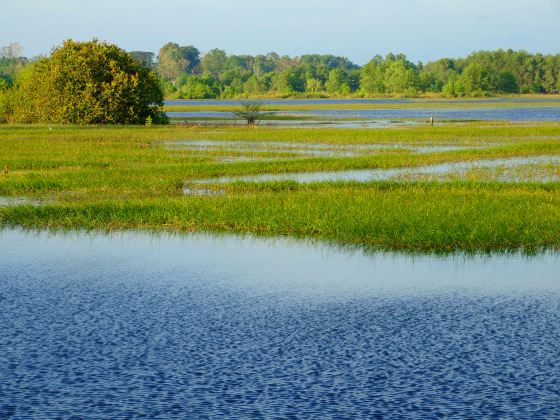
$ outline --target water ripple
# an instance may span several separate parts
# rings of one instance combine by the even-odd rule
[[[120,239],[79,236],[75,238],[24,238],[25,252],[6,251],[8,256],[0,257],[0,348],[0,418],[120,418],[131,417],[164,418],[176,417],[203,418],[558,418],[560,414],[560,295],[552,289],[486,290],[442,287],[426,292],[387,293],[364,288],[359,295],[340,293],[329,295],[301,292],[287,292],[281,287],[275,289],[266,281],[242,279],[244,273],[260,273],[236,268],[226,260],[235,256],[226,243],[207,241],[191,242],[182,252],[170,255],[181,239],[150,241],[132,235]],[[359,256],[356,263],[347,254],[338,261],[346,261],[348,275],[357,275],[352,266],[368,272],[367,256]],[[269,261],[258,245],[246,246],[247,255],[253,253],[254,265],[264,265]],[[489,268],[494,277],[508,276],[508,265]],[[437,259],[429,262],[433,275],[439,275]],[[312,253],[312,248],[296,250],[299,255]],[[395,271],[403,259],[394,259]],[[15,233],[0,237],[14,240]],[[311,282],[321,282],[306,272]]]

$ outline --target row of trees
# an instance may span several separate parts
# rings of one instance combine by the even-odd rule
[[[157,57],[149,52],[134,51],[128,53],[116,46],[95,40],[81,43],[69,40],[54,50],[50,57],[24,58],[20,44],[11,44],[0,49],[0,118],[18,122],[69,123],[135,123],[166,122],[162,107],[164,97],[192,99],[274,96],[409,96],[436,94],[455,97],[523,93],[560,93],[560,55],[530,54],[524,51],[502,50],[476,52],[463,59],[442,59],[425,64],[410,62],[404,54],[377,56],[361,68],[342,56],[312,54],[293,58],[272,53],[265,55],[228,55],[223,50],[215,49],[203,55],[194,47],[168,43],[161,48]]]
[[[389,54],[384,57],[378,55],[361,68],[344,57],[329,55],[305,55],[298,57],[281,56],[275,53],[254,56],[246,55],[228,55],[224,50],[214,49],[203,55],[194,47],[168,43],[161,48],[156,58],[153,53],[137,51],[130,53],[145,65],[154,69],[160,75],[167,97],[191,99],[248,97],[257,96],[395,96],[413,96],[425,94],[442,94],[446,96],[478,96],[498,94],[529,93],[560,93],[560,55],[530,54],[524,51],[502,50],[476,52],[463,59],[442,59],[425,64],[412,62],[403,54]]]

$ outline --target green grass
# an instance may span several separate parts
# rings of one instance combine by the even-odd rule
[[[229,175],[417,166],[437,163],[519,156],[560,155],[560,124],[533,124],[524,126],[485,123],[371,130],[355,129],[289,129],[230,127],[211,128],[189,127],[72,127],[0,126],[0,170],[7,166],[8,174],[0,173],[0,196],[24,196],[44,201],[42,206],[23,205],[0,208],[0,225],[34,228],[96,229],[132,229],[237,232],[319,238],[340,243],[360,244],[390,250],[446,252],[450,251],[535,250],[543,248],[560,249],[560,183],[531,183],[507,184],[493,181],[496,170],[484,171],[466,181],[453,179],[442,182],[419,180],[411,182],[325,183],[302,185],[292,182],[225,185],[226,195],[196,197],[182,196],[185,181]],[[472,145],[487,148],[422,154],[381,149],[358,157],[294,158],[284,151],[246,152],[228,149],[227,142],[235,140],[256,141],[288,141],[296,143],[357,144]],[[166,140],[211,139],[224,141],[223,151],[177,151],[166,148]],[[275,160],[226,163],[219,160],[225,156],[265,156]],[[518,170],[543,171],[542,167]],[[547,171],[559,172],[555,167],[545,167]]]

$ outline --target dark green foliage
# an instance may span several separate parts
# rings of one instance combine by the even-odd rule
[[[278,74],[275,78],[275,87],[278,92],[283,95],[289,95],[295,93],[301,93],[305,91],[306,82],[305,73],[302,67],[291,67],[284,70]]]
[[[15,78],[17,74],[28,62],[27,58],[20,57],[16,58],[12,57],[2,57],[0,54],[0,83],[5,82],[9,85],[12,85]]]
[[[166,118],[161,109],[163,102],[163,93],[156,75],[133,58],[128,53],[114,45],[99,42],[95,40],[88,42],[75,42],[67,39],[62,46],[53,50],[51,57],[42,59],[29,66],[18,74],[14,87],[9,93],[8,120],[21,123],[78,124],[144,124],[148,117],[155,123],[165,122]]]
[[[152,69],[154,68],[154,57],[155,57],[154,53],[150,52],[138,51],[130,51],[129,54],[147,68]]]
[[[273,52],[263,55],[228,55],[224,50],[214,49],[203,55],[193,46],[183,46],[170,42],[161,47],[155,63],[153,52],[133,51],[128,53],[146,68],[156,70],[160,78],[159,82],[165,97],[183,99],[290,97],[358,96],[356,97],[442,95],[454,97],[470,97],[509,94],[560,94],[560,54],[554,55],[531,54],[525,51],[502,50],[490,51],[478,51],[462,59],[443,58],[426,64],[410,62],[405,55],[388,53],[385,57],[377,55],[365,65],[360,67],[344,57],[327,54],[309,54],[296,57],[282,56]],[[24,68],[32,62],[21,56],[20,44],[12,44],[0,50],[0,92],[13,84],[19,73],[20,84],[29,79]],[[11,94],[2,94],[0,98],[0,114],[5,116],[12,111],[8,103]],[[34,59],[36,74],[44,70],[40,60]],[[154,123],[160,119],[155,116]],[[34,103],[41,106],[45,103]]]
[[[159,51],[157,69],[159,74],[165,79],[171,80],[176,78],[183,73],[191,73],[200,65],[199,50],[192,46],[179,46],[178,44],[170,42],[164,45]]]
[[[222,50],[218,49],[214,49],[204,55],[204,56],[201,60],[200,66],[202,71],[207,74],[217,79],[223,71],[225,62],[227,58],[227,54]]]
[[[254,56],[240,55],[228,55],[224,50],[214,49],[203,56],[198,67],[189,66],[182,74],[202,73],[216,82],[207,91],[199,87],[199,94],[186,93],[181,87],[185,82],[180,78],[167,77],[176,81],[171,96],[179,98],[198,98],[219,97],[224,98],[270,96],[321,96],[327,94],[331,96],[415,96],[425,94],[443,94],[449,96],[478,96],[525,93],[560,93],[560,55],[543,55],[511,50],[478,51],[463,59],[445,58],[425,64],[410,62],[404,54],[387,54],[384,58],[378,55],[361,68],[344,57],[329,55],[309,54],[293,58],[272,53]],[[160,66],[163,70],[167,65],[164,57]],[[177,49],[178,44],[167,44],[162,50],[172,45]],[[180,70],[176,65],[175,74]]]

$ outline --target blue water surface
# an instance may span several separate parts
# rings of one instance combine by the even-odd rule
[[[345,119],[358,119],[360,123],[382,121],[397,119],[416,119],[425,120],[430,117],[434,117],[436,122],[441,120],[480,121],[540,122],[551,122],[560,121],[560,106],[518,106],[520,107],[470,108],[418,108],[384,109],[350,110],[346,109],[334,110],[309,110],[279,111],[274,114],[286,116],[293,116],[295,121],[299,118],[314,118],[320,121],[333,121]],[[172,118],[234,118],[234,113],[223,111],[189,111],[187,112],[167,112],[168,116]],[[289,123],[286,121],[273,121],[274,124]],[[310,124],[313,120],[304,120],[298,123],[305,123]]]
[[[454,103],[461,104],[468,103],[475,104],[480,103],[497,104],[505,102],[526,102],[560,102],[557,97],[545,98],[524,98],[520,97],[516,98],[498,97],[500,98],[466,99],[422,99],[400,98],[388,98],[366,99],[353,98],[347,99],[331,99],[327,98],[313,99],[261,99],[257,101],[269,105],[281,104],[286,105],[317,104],[389,104],[393,103],[397,104],[418,103],[440,103],[445,104]],[[249,100],[218,99],[192,100],[177,99],[175,100],[166,100],[165,105],[181,105],[186,106],[191,105],[195,106],[204,105],[238,105]]]
[[[0,418],[337,418],[560,418],[560,256],[554,252],[528,257],[519,254],[486,256],[437,256],[376,253],[309,242],[234,237],[150,235],[131,232],[111,235],[78,233],[56,234],[3,230],[0,239]]]

